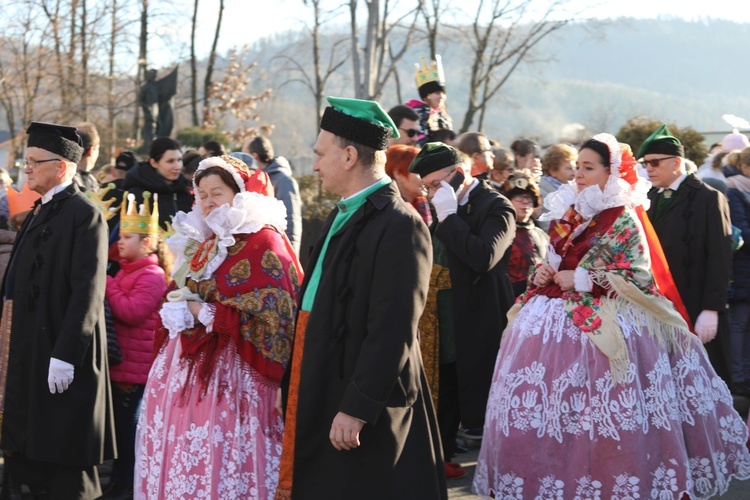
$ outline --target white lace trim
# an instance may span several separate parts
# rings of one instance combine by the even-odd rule
[[[560,219],[572,204],[576,211],[581,214],[585,222],[602,211],[611,208],[622,206],[633,208],[642,205],[645,211],[651,206],[647,194],[652,184],[646,179],[639,177],[634,187],[621,178],[610,175],[602,192],[598,185],[589,186],[579,192],[574,181],[562,185],[557,191],[550,193],[544,201],[544,206],[548,211],[541,216],[539,220],[546,221]],[[584,223],[579,226],[585,228]]]
[[[215,314],[216,307],[212,304],[204,303],[199,311],[198,316],[198,321],[205,326],[207,334],[213,332],[213,325]]]
[[[245,183],[234,167],[230,165],[220,157],[210,157],[201,161],[196,171],[196,174],[201,171],[213,167],[219,167],[224,169],[231,174],[238,186],[241,192],[246,192]],[[198,189],[195,181],[195,177],[194,175],[193,182],[194,193],[196,193],[196,204],[198,201],[197,197]]]
[[[182,331],[195,327],[194,318],[187,305],[185,300],[176,302],[165,302],[159,312],[163,324],[169,332],[169,338],[176,338]]]
[[[280,200],[253,192],[243,192],[236,194],[231,205],[225,204],[215,209],[207,216],[203,217],[197,203],[189,213],[179,212],[175,215],[172,226],[176,233],[166,241],[175,256],[175,272],[179,269],[186,260],[184,252],[189,239],[201,242],[212,235],[216,235],[217,253],[207,264],[202,276],[191,276],[196,281],[211,276],[226,258],[228,248],[236,242],[234,234],[253,234],[268,225],[283,233],[287,226],[285,205]]]

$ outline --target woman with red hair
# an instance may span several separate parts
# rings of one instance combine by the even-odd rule
[[[422,191],[422,181],[419,175],[409,172],[408,168],[420,150],[420,148],[408,145],[398,144],[388,148],[386,152],[386,164],[385,166],[386,174],[393,179],[397,185],[402,198],[416,209],[428,227],[432,224],[432,216],[428,200],[424,195]]]

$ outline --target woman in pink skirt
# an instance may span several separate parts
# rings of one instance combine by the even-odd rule
[[[176,255],[174,284],[160,312],[161,322],[156,331],[157,354],[146,385],[136,441],[135,499],[239,498],[272,499],[277,485],[283,423],[282,416],[275,408],[277,388],[289,357],[297,306],[296,301],[301,275],[292,247],[284,235],[286,210],[279,200],[250,191],[263,171],[250,172],[242,161],[225,156],[203,159],[194,177],[196,205],[190,213],[179,212],[172,223],[176,233],[167,243]]]
[[[581,146],[575,180],[549,196],[544,205],[549,209],[551,246],[546,261],[538,265],[530,278],[529,289],[509,313],[510,322],[503,337],[488,403],[483,441],[473,485],[474,492],[496,498],[656,498],[660,499],[705,498],[725,492],[732,477],[750,478],[750,454],[745,446],[748,430],[734,409],[729,390],[712,369],[701,343],[655,284],[652,258],[660,249],[648,247],[646,232],[650,229],[642,214],[649,183],[636,177],[634,157],[609,134],[599,134]]]

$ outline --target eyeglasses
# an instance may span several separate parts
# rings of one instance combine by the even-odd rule
[[[442,187],[442,182],[446,180],[452,174],[458,169],[455,168],[449,172],[443,177],[439,180],[434,181],[428,185],[424,185],[421,189],[422,193],[426,195],[431,191],[436,191]]]
[[[38,160],[25,160],[24,163],[24,167],[33,170],[37,168],[39,164],[56,161],[62,161],[62,159],[60,158],[52,158],[54,159]]]
[[[653,168],[657,168],[662,161],[669,159],[676,158],[676,156],[670,156],[666,157],[648,160],[643,159],[642,162],[645,166],[649,166],[649,165]]]
[[[484,149],[476,151],[476,154],[493,153],[493,157],[494,155],[494,154],[492,149]]]
[[[398,129],[404,131],[409,138],[413,138],[422,132],[418,129],[406,129],[399,127],[398,128]]]
[[[535,200],[532,196],[524,195],[513,196],[512,201],[514,201],[519,203],[528,204],[534,204]]]

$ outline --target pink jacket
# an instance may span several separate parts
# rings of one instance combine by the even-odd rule
[[[115,322],[115,328],[124,360],[119,364],[110,366],[111,381],[145,385],[153,358],[153,350],[154,334],[158,312],[166,288],[164,271],[158,264],[158,257],[153,254],[148,257],[134,262],[120,260],[121,269],[115,277],[107,276],[106,298],[109,302]]]

